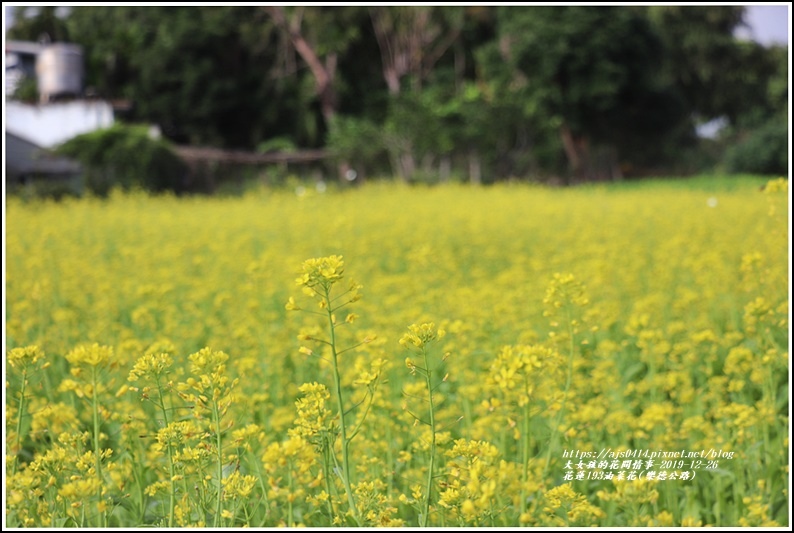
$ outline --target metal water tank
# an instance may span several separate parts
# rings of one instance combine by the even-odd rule
[[[54,97],[65,95],[77,96],[81,94],[83,85],[83,56],[82,47],[74,44],[54,43],[43,48],[36,58],[36,70],[40,100],[47,103]]]

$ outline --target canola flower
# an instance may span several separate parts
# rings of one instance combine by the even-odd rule
[[[10,452],[16,456],[20,453],[23,438],[23,421],[26,417],[28,412],[27,403],[27,393],[29,385],[29,377],[38,371],[46,367],[46,363],[40,363],[46,356],[39,347],[34,345],[25,347],[14,348],[8,352],[6,358],[7,364],[19,385],[19,389],[16,393],[16,424],[13,431],[7,431],[6,441],[10,446]],[[12,474],[17,472],[18,463],[15,457],[12,462]]]
[[[101,346],[97,343],[93,343],[95,344],[79,346],[68,352],[64,357],[75,367],[82,365],[90,367],[101,367],[108,364],[113,355],[113,349],[109,346]]]
[[[309,259],[303,262],[301,276],[296,279],[296,283],[300,286],[304,286],[310,289],[318,287],[324,290],[330,289],[333,284],[342,279],[344,271],[344,263],[342,257],[338,255],[333,255],[326,257]]]
[[[107,391],[102,374],[102,370],[109,365],[113,356],[113,347],[93,343],[89,345],[81,345],[71,350],[64,356],[71,366],[70,372],[77,380],[63,380],[60,388],[64,391],[73,391],[78,398],[90,400],[92,417],[93,437],[93,469],[92,474],[97,477],[92,480],[85,480],[80,486],[84,488],[89,486],[95,488],[97,527],[107,527],[107,502],[104,496],[104,483],[103,458],[111,456],[112,449],[102,449],[101,441],[108,436],[101,432],[102,419],[106,417],[106,411],[100,408],[100,395]]]
[[[44,358],[44,354],[38,346],[29,346],[11,349],[7,354],[6,361],[11,368],[23,371],[31,367]]]
[[[729,187],[703,180],[688,185],[657,183],[559,190],[504,184],[475,191],[455,186],[408,189],[381,184],[296,198],[283,191],[252,192],[241,198],[147,197],[139,193],[56,203],[7,200],[6,519],[10,527],[113,527],[444,526],[787,527],[788,523],[788,376],[789,372],[787,180],[775,180],[759,191],[758,182],[737,178]],[[596,476],[622,467],[601,466],[566,469],[565,451],[714,449],[724,454],[686,480],[656,461],[654,483]],[[344,484],[343,441],[348,445],[348,488]],[[436,428],[428,428],[430,389]]]
[[[296,426],[295,430],[295,434],[305,437],[314,437],[327,428],[328,420],[332,414],[325,406],[325,402],[330,398],[330,394],[325,386],[315,382],[301,385],[298,390],[304,395],[295,402],[298,416],[295,422]]]
[[[590,524],[595,519],[605,517],[604,511],[589,503],[583,495],[577,493],[572,489],[570,484],[564,484],[549,490],[545,492],[543,506],[544,522],[558,527],[579,524]]]
[[[404,334],[398,342],[403,346],[411,349],[421,357],[421,366],[417,366],[410,358],[406,358],[406,365],[414,375],[418,369],[425,378],[425,388],[427,392],[428,416],[426,423],[429,427],[430,437],[428,445],[429,459],[427,470],[427,480],[422,497],[423,503],[419,518],[420,526],[427,527],[430,523],[430,511],[434,493],[434,484],[437,449],[436,451],[437,439],[436,406],[434,399],[434,392],[439,383],[433,383],[433,374],[437,372],[431,364],[429,351],[430,345],[444,337],[446,333],[445,330],[436,327],[435,323],[412,324],[408,328],[409,332]],[[446,381],[446,376],[440,381]],[[446,360],[447,354],[442,359]]]
[[[239,379],[231,379],[226,374],[226,361],[230,358],[226,353],[205,347],[189,356],[191,376],[184,382],[177,385],[181,398],[195,406],[194,415],[200,419],[207,415],[210,419],[209,432],[214,439],[212,446],[214,447],[215,474],[214,487],[216,504],[214,510],[213,526],[217,527],[220,523],[221,518],[225,518],[223,506],[223,467],[224,463],[222,422],[234,400],[233,389],[237,386]]]
[[[520,462],[522,473],[521,478],[522,486],[519,500],[522,506],[527,500],[527,494],[531,486],[530,473],[531,450],[533,446],[531,421],[533,410],[538,411],[538,405],[533,406],[532,402],[540,399],[551,400],[550,392],[561,386],[560,369],[562,361],[556,349],[538,345],[503,346],[490,366],[486,382],[496,396],[484,402],[488,408],[496,413],[504,413],[509,426],[514,428],[515,439],[520,441],[521,458]]]
[[[310,340],[321,343],[329,348],[333,374],[333,388],[337,405],[338,428],[341,451],[341,463],[335,469],[343,485],[348,504],[348,510],[357,524],[361,525],[362,519],[361,509],[356,502],[353,487],[350,444],[370,410],[374,396],[371,384],[377,377],[377,373],[363,379],[370,393],[362,416],[355,428],[349,424],[346,416],[364,401],[348,409],[345,398],[346,394],[342,384],[340,357],[343,353],[372,340],[369,336],[354,346],[341,349],[337,337],[338,329],[341,324],[337,324],[336,312],[348,305],[360,300],[362,286],[352,281],[348,284],[348,288],[340,293],[335,293],[333,286],[343,279],[344,260],[338,255],[305,260],[301,265],[302,275],[295,280],[297,285],[303,287],[304,293],[318,300],[318,305],[324,312],[319,312],[328,320],[327,338],[320,338],[305,334],[298,336],[302,340]],[[331,442],[323,448],[323,465],[329,478],[330,460],[337,461]],[[291,297],[285,306],[287,310],[300,310]],[[300,352],[307,355],[313,355],[314,351],[302,345]],[[349,314],[344,324],[352,324],[355,320],[353,314]],[[299,423],[305,427],[305,420],[299,417]],[[333,506],[329,503],[329,512],[334,515]],[[309,393],[312,386],[303,390]],[[340,521],[338,514],[333,520]],[[299,402],[298,407],[300,413],[302,406]],[[363,381],[359,377],[358,384]]]

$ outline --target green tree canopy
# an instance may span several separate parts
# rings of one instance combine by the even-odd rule
[[[69,18],[70,25],[79,42],[86,47],[90,83],[105,97],[126,98],[134,103],[133,119],[157,122],[166,135],[181,142],[252,148],[265,139],[288,133],[306,145],[319,143],[314,125],[296,119],[296,113],[306,113],[305,93],[301,92],[296,77],[278,76],[276,54],[278,34],[261,9],[250,7],[168,7],[121,6],[117,7],[74,7]]]
[[[244,6],[183,7],[118,5],[73,7],[56,15],[55,7],[17,8],[18,20],[9,37],[34,41],[44,32],[54,40],[70,40],[84,47],[87,83],[100,97],[132,103],[125,121],[157,123],[166,137],[179,143],[250,149],[276,142],[302,148],[330,147],[342,171],[348,162],[371,172],[388,172],[411,181],[413,175],[468,176],[470,180],[488,182],[508,176],[565,176],[575,180],[614,179],[638,168],[673,169],[708,142],[696,138],[696,125],[722,117],[729,125],[721,148],[746,141],[760,127],[754,146],[787,133],[788,51],[737,40],[732,33],[743,21],[743,6]],[[784,161],[776,151],[772,160]]]
[[[59,10],[64,9],[54,6],[15,6],[13,10],[14,25],[7,30],[6,37],[11,40],[30,41],[37,42],[43,40],[47,42],[67,42],[71,39],[69,28],[64,16],[59,15]]]
[[[568,6],[525,9],[506,7],[500,9],[500,44],[503,55],[516,72],[515,85],[522,87],[532,102],[532,119],[556,125],[572,171],[577,179],[594,179],[619,175],[617,151],[625,158],[628,150],[642,148],[637,141],[652,143],[675,127],[681,119],[683,110],[658,77],[658,65],[662,51],[661,44],[640,11],[628,8]],[[601,163],[596,158],[595,149],[602,151]]]

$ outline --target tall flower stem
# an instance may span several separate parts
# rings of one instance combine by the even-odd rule
[[[421,519],[421,526],[426,528],[429,524],[429,513],[432,494],[434,471],[436,451],[436,429],[434,409],[433,390],[431,382],[431,377],[432,373],[429,366],[428,356],[426,348],[422,346],[422,353],[424,361],[426,382],[429,395],[429,420],[431,432],[430,451],[430,459],[428,469],[427,485],[425,493],[424,510]]]
[[[12,475],[16,473],[19,460],[18,456],[21,449],[22,437],[22,421],[24,417],[26,387],[27,385],[27,369],[23,369],[22,375],[21,388],[19,395],[19,400],[16,427],[16,441],[14,451],[14,460],[12,466]]]
[[[574,330],[571,319],[571,314],[569,308],[567,317],[569,340],[569,355],[566,381],[561,405],[560,409],[557,413],[552,431],[545,462],[542,478],[544,481],[550,464],[552,450],[558,434],[559,428],[566,405],[568,395],[572,382],[575,351],[574,348]]]
[[[230,381],[224,374],[226,370],[225,364],[228,359],[228,355],[221,351],[213,351],[210,347],[206,347],[188,357],[190,364],[190,373],[200,379],[191,378],[185,383],[180,383],[177,388],[183,390],[192,389],[192,393],[179,392],[181,397],[195,404],[197,416],[203,417],[206,410],[209,418],[209,439],[214,432],[215,464],[215,479],[214,488],[216,492],[216,499],[213,526],[218,527],[222,521],[223,503],[223,443],[221,422],[232,401],[232,389],[236,386],[238,379]],[[198,489],[204,484],[199,484]]]
[[[341,465],[339,465],[334,447],[335,436],[329,442],[329,454],[334,463],[333,471],[339,476],[343,484],[348,503],[349,512],[358,526],[362,526],[362,517],[356,503],[351,482],[350,445],[360,426],[351,428],[347,426],[346,415],[359,406],[354,404],[349,411],[345,407],[339,361],[339,356],[346,351],[356,347],[353,346],[340,351],[337,345],[335,311],[361,298],[358,289],[362,287],[352,282],[347,290],[333,298],[331,296],[332,287],[343,278],[344,262],[340,255],[331,256],[306,260],[302,265],[302,273],[296,280],[297,284],[304,287],[304,292],[319,299],[319,305],[325,312],[317,311],[313,312],[327,317],[329,336],[327,340],[314,338],[308,335],[298,336],[319,342],[329,347],[331,353],[330,360],[332,368],[334,385],[334,394],[337,404],[341,453]],[[289,310],[300,310],[291,297],[285,307]],[[302,353],[313,354],[309,348],[301,347]],[[356,316],[351,314],[346,318],[346,322],[352,322]],[[340,299],[346,300],[340,303]]]
[[[436,328],[435,324],[431,323],[413,324],[408,327],[409,333],[404,334],[400,340],[400,344],[422,357],[423,369],[416,365],[410,358],[406,358],[406,365],[414,376],[418,371],[424,376],[428,394],[429,421],[423,422],[430,426],[431,435],[429,449],[430,453],[426,486],[423,495],[422,507],[419,517],[419,526],[428,527],[430,522],[429,518],[433,489],[433,481],[435,474],[436,450],[436,425],[432,378],[433,373],[430,368],[429,356],[427,347],[431,343],[436,341],[445,335],[444,330]],[[447,353],[442,359],[443,362],[448,355]],[[446,375],[441,381],[446,381]]]
[[[332,354],[332,360],[334,379],[335,396],[336,396],[339,415],[340,431],[342,454],[342,471],[340,476],[344,486],[349,506],[355,518],[356,522],[361,523],[358,509],[355,502],[350,481],[349,441],[346,428],[344,402],[342,393],[341,378],[338,361],[338,353],[336,345],[335,332],[335,324],[332,306],[331,308],[330,286],[325,286],[323,296],[325,300],[329,326],[330,340],[330,346]]]
[[[322,450],[323,454],[323,471],[326,490],[328,497],[327,501],[329,516],[332,521],[335,515],[333,504],[332,480],[330,471],[331,455],[333,452],[331,439],[327,436],[323,436],[323,446]]]
[[[265,476],[262,470],[261,461],[254,453],[249,451],[251,458],[251,462],[255,465],[256,473],[262,492],[262,499],[260,503],[264,502],[265,506],[265,513],[260,527],[264,527],[269,517],[270,509],[267,493],[267,487],[265,483]]]
[[[100,423],[98,393],[98,370],[96,366],[92,366],[92,407],[93,429],[93,439],[96,475],[99,481],[99,485],[97,491],[97,506],[99,527],[107,527],[106,520],[106,516],[103,509],[102,500],[103,479],[101,459],[100,436]]]
[[[519,513],[523,512],[526,501],[526,495],[528,480],[530,445],[530,404],[528,400],[523,409],[522,438],[522,485],[520,495]]]
[[[175,509],[175,482],[175,469],[172,446],[168,442],[169,478],[170,482],[169,493],[169,508],[168,527],[174,527]],[[168,427],[169,421],[164,399],[162,386],[159,374],[156,379],[156,383],[158,391],[159,403],[163,418],[163,427]]]
[[[218,528],[222,511],[222,500],[223,492],[222,488],[223,474],[222,437],[221,432],[220,414],[217,401],[214,401],[212,407],[212,413],[215,424],[217,456],[217,492],[216,511],[214,519],[214,527]]]
[[[292,495],[294,487],[294,476],[293,478],[294,461],[289,458],[287,470],[288,474],[288,494]],[[294,528],[293,503],[293,498],[289,497],[287,500],[287,524],[289,528]]]

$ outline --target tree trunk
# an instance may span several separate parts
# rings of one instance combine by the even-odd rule
[[[309,43],[301,32],[301,17],[288,21],[283,8],[279,6],[267,6],[263,8],[272,18],[279,27],[288,35],[293,47],[310,69],[315,81],[315,92],[319,100],[321,113],[327,128],[330,128],[337,111],[337,100],[334,85],[338,56],[335,52],[327,53],[322,60],[318,52],[316,43]],[[341,161],[337,167],[339,181],[344,181],[346,173],[350,167],[348,161]]]
[[[469,175],[470,183],[474,185],[481,185],[482,181],[481,164],[481,160],[480,155],[477,149],[470,150],[468,155],[469,169]]]
[[[451,173],[451,158],[448,154],[444,154],[446,155],[441,156],[439,166],[439,180],[441,183],[445,183],[449,181]]]
[[[331,123],[336,115],[337,105],[336,93],[333,84],[336,70],[337,58],[337,54],[330,54],[326,57],[324,68],[325,76],[320,79],[316,78],[317,84],[316,90],[320,101],[321,111],[326,127],[330,128]]]
[[[563,145],[572,173],[575,182],[579,182],[588,181],[592,172],[591,166],[589,141],[586,136],[578,135],[573,134],[567,124],[563,124],[560,128],[560,134]],[[571,182],[570,179],[566,178],[564,183],[568,186]]]
[[[301,32],[300,25],[300,19],[287,20],[286,15],[282,7],[278,6],[267,6],[263,8],[283,31],[287,33],[294,48],[309,68],[315,80],[315,91],[320,101],[322,115],[328,127],[336,112],[336,96],[333,84],[335,78],[337,62],[337,53],[330,53],[322,60],[316,50],[317,46],[309,43]]]
[[[611,156],[611,169],[610,176],[612,181],[622,181],[623,177],[618,151],[616,148],[612,148],[610,152]]]
[[[395,153],[389,150],[389,157],[392,170],[396,175],[396,177],[402,182],[406,182],[405,178],[403,174],[402,168],[399,160],[399,156]]]
[[[384,67],[383,72],[384,78],[386,82],[388,90],[390,95],[394,96],[400,93],[400,77],[395,69],[393,68]]]
[[[573,175],[576,176],[579,174],[581,164],[579,156],[576,149],[576,145],[572,133],[566,124],[563,124],[560,128],[560,134],[564,149]],[[566,185],[570,184],[570,179],[566,176],[564,180]]]
[[[410,182],[414,174],[416,166],[415,161],[412,150],[407,150],[399,155],[399,159],[401,168],[401,172],[402,178],[404,182]]]

